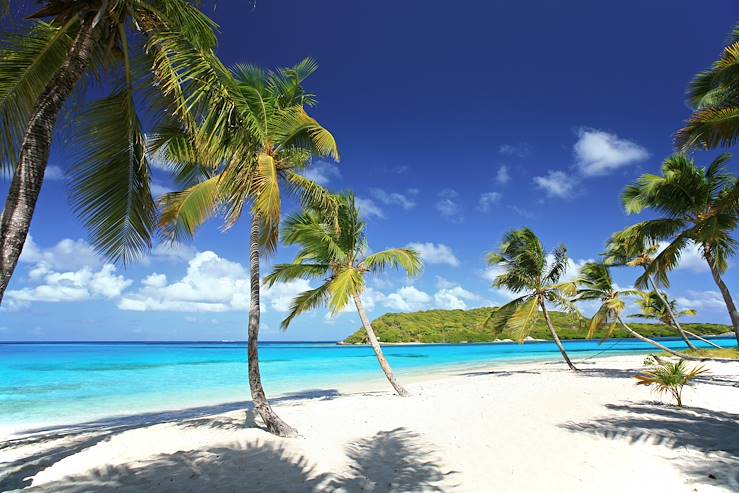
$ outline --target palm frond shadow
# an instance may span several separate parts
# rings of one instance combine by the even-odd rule
[[[442,487],[442,482],[455,472],[442,472],[439,463],[425,455],[421,457],[418,446],[422,437],[402,427],[394,430],[381,432],[347,445],[347,456],[350,462],[349,472],[344,475],[318,472],[305,456],[290,453],[279,445],[257,441],[253,443],[211,448],[206,450],[184,451],[156,457],[141,465],[108,466],[91,471],[83,476],[68,477],[61,481],[28,489],[37,492],[80,493],[88,491],[104,492],[177,491],[224,491],[265,492],[292,491],[298,484],[304,492],[372,492],[449,491],[450,485]]]
[[[570,422],[559,425],[564,429],[578,433],[587,433],[613,440],[623,439],[632,442],[643,442],[675,449],[685,449],[701,452],[700,458],[694,454],[683,454],[675,463],[687,474],[697,481],[711,483],[728,488],[732,491],[739,491],[739,414],[712,410],[696,407],[669,407],[659,403],[651,402],[635,403],[631,402],[624,404],[609,404],[605,406],[612,414],[586,422]]]

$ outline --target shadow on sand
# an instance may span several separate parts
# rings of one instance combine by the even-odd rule
[[[234,427],[260,427],[255,423],[252,411],[253,407],[251,401],[244,401],[210,406],[202,406],[173,411],[145,413],[127,416],[116,416],[99,420],[70,425],[54,426],[25,430],[18,434],[29,435],[7,440],[0,445],[0,453],[20,447],[33,446],[37,451],[33,455],[9,462],[0,462],[0,492],[22,488],[30,485],[30,478],[42,470],[67,457],[71,456],[125,431],[139,427],[171,422],[182,422],[183,427],[209,426],[222,429],[237,429]],[[340,396],[339,390],[331,389],[313,389],[307,391],[285,394],[270,401],[274,403],[310,399],[330,400]],[[240,420],[228,417],[207,417],[236,410],[246,410],[246,417]]]
[[[697,481],[729,488],[730,491],[739,491],[739,414],[717,411],[695,407],[676,408],[657,403],[648,402],[644,403],[629,403],[618,405],[610,404],[605,407],[615,413],[588,422],[578,423],[569,422],[561,425],[564,429],[579,433],[585,432],[615,440],[622,439],[634,442],[644,442],[676,449],[686,449],[701,452],[700,458],[694,454],[684,454],[675,461],[683,471]]]
[[[375,492],[433,492],[448,491],[455,486],[442,482],[455,472],[443,472],[438,464],[426,456],[420,457],[422,437],[402,427],[347,444],[346,448],[349,465],[344,474],[319,473],[306,457],[291,454],[281,447],[263,442],[162,455],[136,466],[111,466],[95,470],[83,476],[66,478],[62,481],[32,488],[27,491],[64,493],[165,491],[178,492]]]

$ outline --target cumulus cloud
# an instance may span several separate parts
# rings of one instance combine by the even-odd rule
[[[578,182],[578,179],[562,171],[549,170],[546,176],[535,176],[533,179],[534,184],[539,188],[544,190],[548,197],[567,198],[573,193]]]
[[[460,216],[461,210],[461,206],[456,200],[459,195],[457,191],[452,189],[445,189],[438,193],[438,197],[439,199],[436,204],[436,209],[440,212],[442,216],[455,222],[461,222],[463,218]]]
[[[189,262],[198,252],[196,248],[192,246],[179,243],[173,243],[163,242],[165,243],[160,243],[154,247],[148,256],[144,259],[143,263],[148,264],[151,260],[168,262],[172,263]]]
[[[387,192],[378,188],[373,188],[370,192],[373,198],[386,205],[397,205],[406,210],[413,208],[417,203],[410,197],[417,194],[417,190],[411,189],[408,194],[403,194],[396,192]]]
[[[197,252],[189,261],[186,273],[181,279],[171,282],[165,274],[153,273],[142,280],[137,291],[127,294],[121,298],[118,304],[119,309],[131,311],[221,312],[248,309],[250,298],[250,284],[247,270],[239,263],[228,260],[211,251]],[[297,280],[286,283],[279,283],[270,288],[262,288],[261,299],[263,305],[279,312],[288,312],[292,300],[297,294],[311,288],[307,280]]]
[[[385,216],[382,210],[373,200],[368,198],[356,197],[355,199],[355,203],[364,218],[368,219],[373,217],[382,218]]]
[[[446,287],[438,290],[434,295],[434,301],[436,306],[443,309],[466,309],[469,305],[464,301],[476,301],[481,300],[479,296],[459,286],[452,287]]]
[[[28,263],[35,264],[35,268],[42,267],[47,270],[62,270],[71,271],[78,270],[84,267],[94,268],[98,266],[102,263],[99,257],[89,243],[81,239],[74,240],[70,239],[63,239],[53,246],[48,248],[41,248],[33,239],[31,235],[28,235],[19,261],[23,263]]]
[[[341,172],[336,164],[320,160],[314,162],[303,171],[302,175],[306,178],[313,181],[318,184],[324,186],[330,182],[341,178]]]
[[[504,184],[508,183],[511,179],[508,167],[507,165],[501,165],[498,169],[496,173],[496,181],[500,184]]]
[[[578,139],[574,146],[576,165],[580,172],[586,176],[597,176],[606,175],[620,168],[645,160],[649,157],[649,152],[643,147],[632,141],[619,138],[617,135],[600,130],[584,128],[578,131]]]
[[[421,255],[425,263],[432,264],[446,264],[455,267],[459,265],[459,260],[455,255],[450,247],[444,244],[435,244],[431,242],[422,243],[416,242],[414,243],[410,243],[407,247],[414,249]]]
[[[384,302],[384,306],[399,311],[417,311],[427,308],[432,299],[427,293],[412,286],[406,286],[386,296]]]
[[[479,210],[486,213],[492,211],[492,206],[500,201],[502,197],[502,194],[498,192],[487,192],[481,194],[479,198],[478,205]]]
[[[34,280],[41,283],[35,286],[8,291],[6,295],[11,309],[27,306],[32,302],[67,302],[82,301],[97,298],[104,298],[111,299],[119,297],[124,290],[133,282],[121,275],[116,275],[116,267],[111,264],[106,264],[97,270],[87,267],[74,271],[56,271],[40,266],[35,269]]]

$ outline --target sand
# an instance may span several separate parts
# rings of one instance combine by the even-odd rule
[[[633,375],[641,367],[643,356],[617,356],[580,362],[581,372],[573,375],[559,362],[498,365],[473,369],[458,369],[405,383],[414,396],[403,399],[372,383],[365,392],[322,389],[278,401],[274,409],[301,432],[300,438],[280,439],[267,433],[243,410],[186,419],[188,412],[149,416],[147,425],[133,419],[59,428],[26,437],[7,437],[0,449],[0,490],[22,489],[49,492],[129,492],[152,491],[181,492],[417,492],[428,491],[481,492],[694,492],[739,491],[739,363],[708,363],[712,373],[684,393],[686,407],[679,409],[634,383]]]

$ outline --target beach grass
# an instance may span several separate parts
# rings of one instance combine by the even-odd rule
[[[704,358],[718,358],[739,360],[739,348],[723,348],[719,349],[715,348],[709,349],[687,350],[679,352],[692,356]],[[671,356],[668,354],[663,352],[662,356]]]

